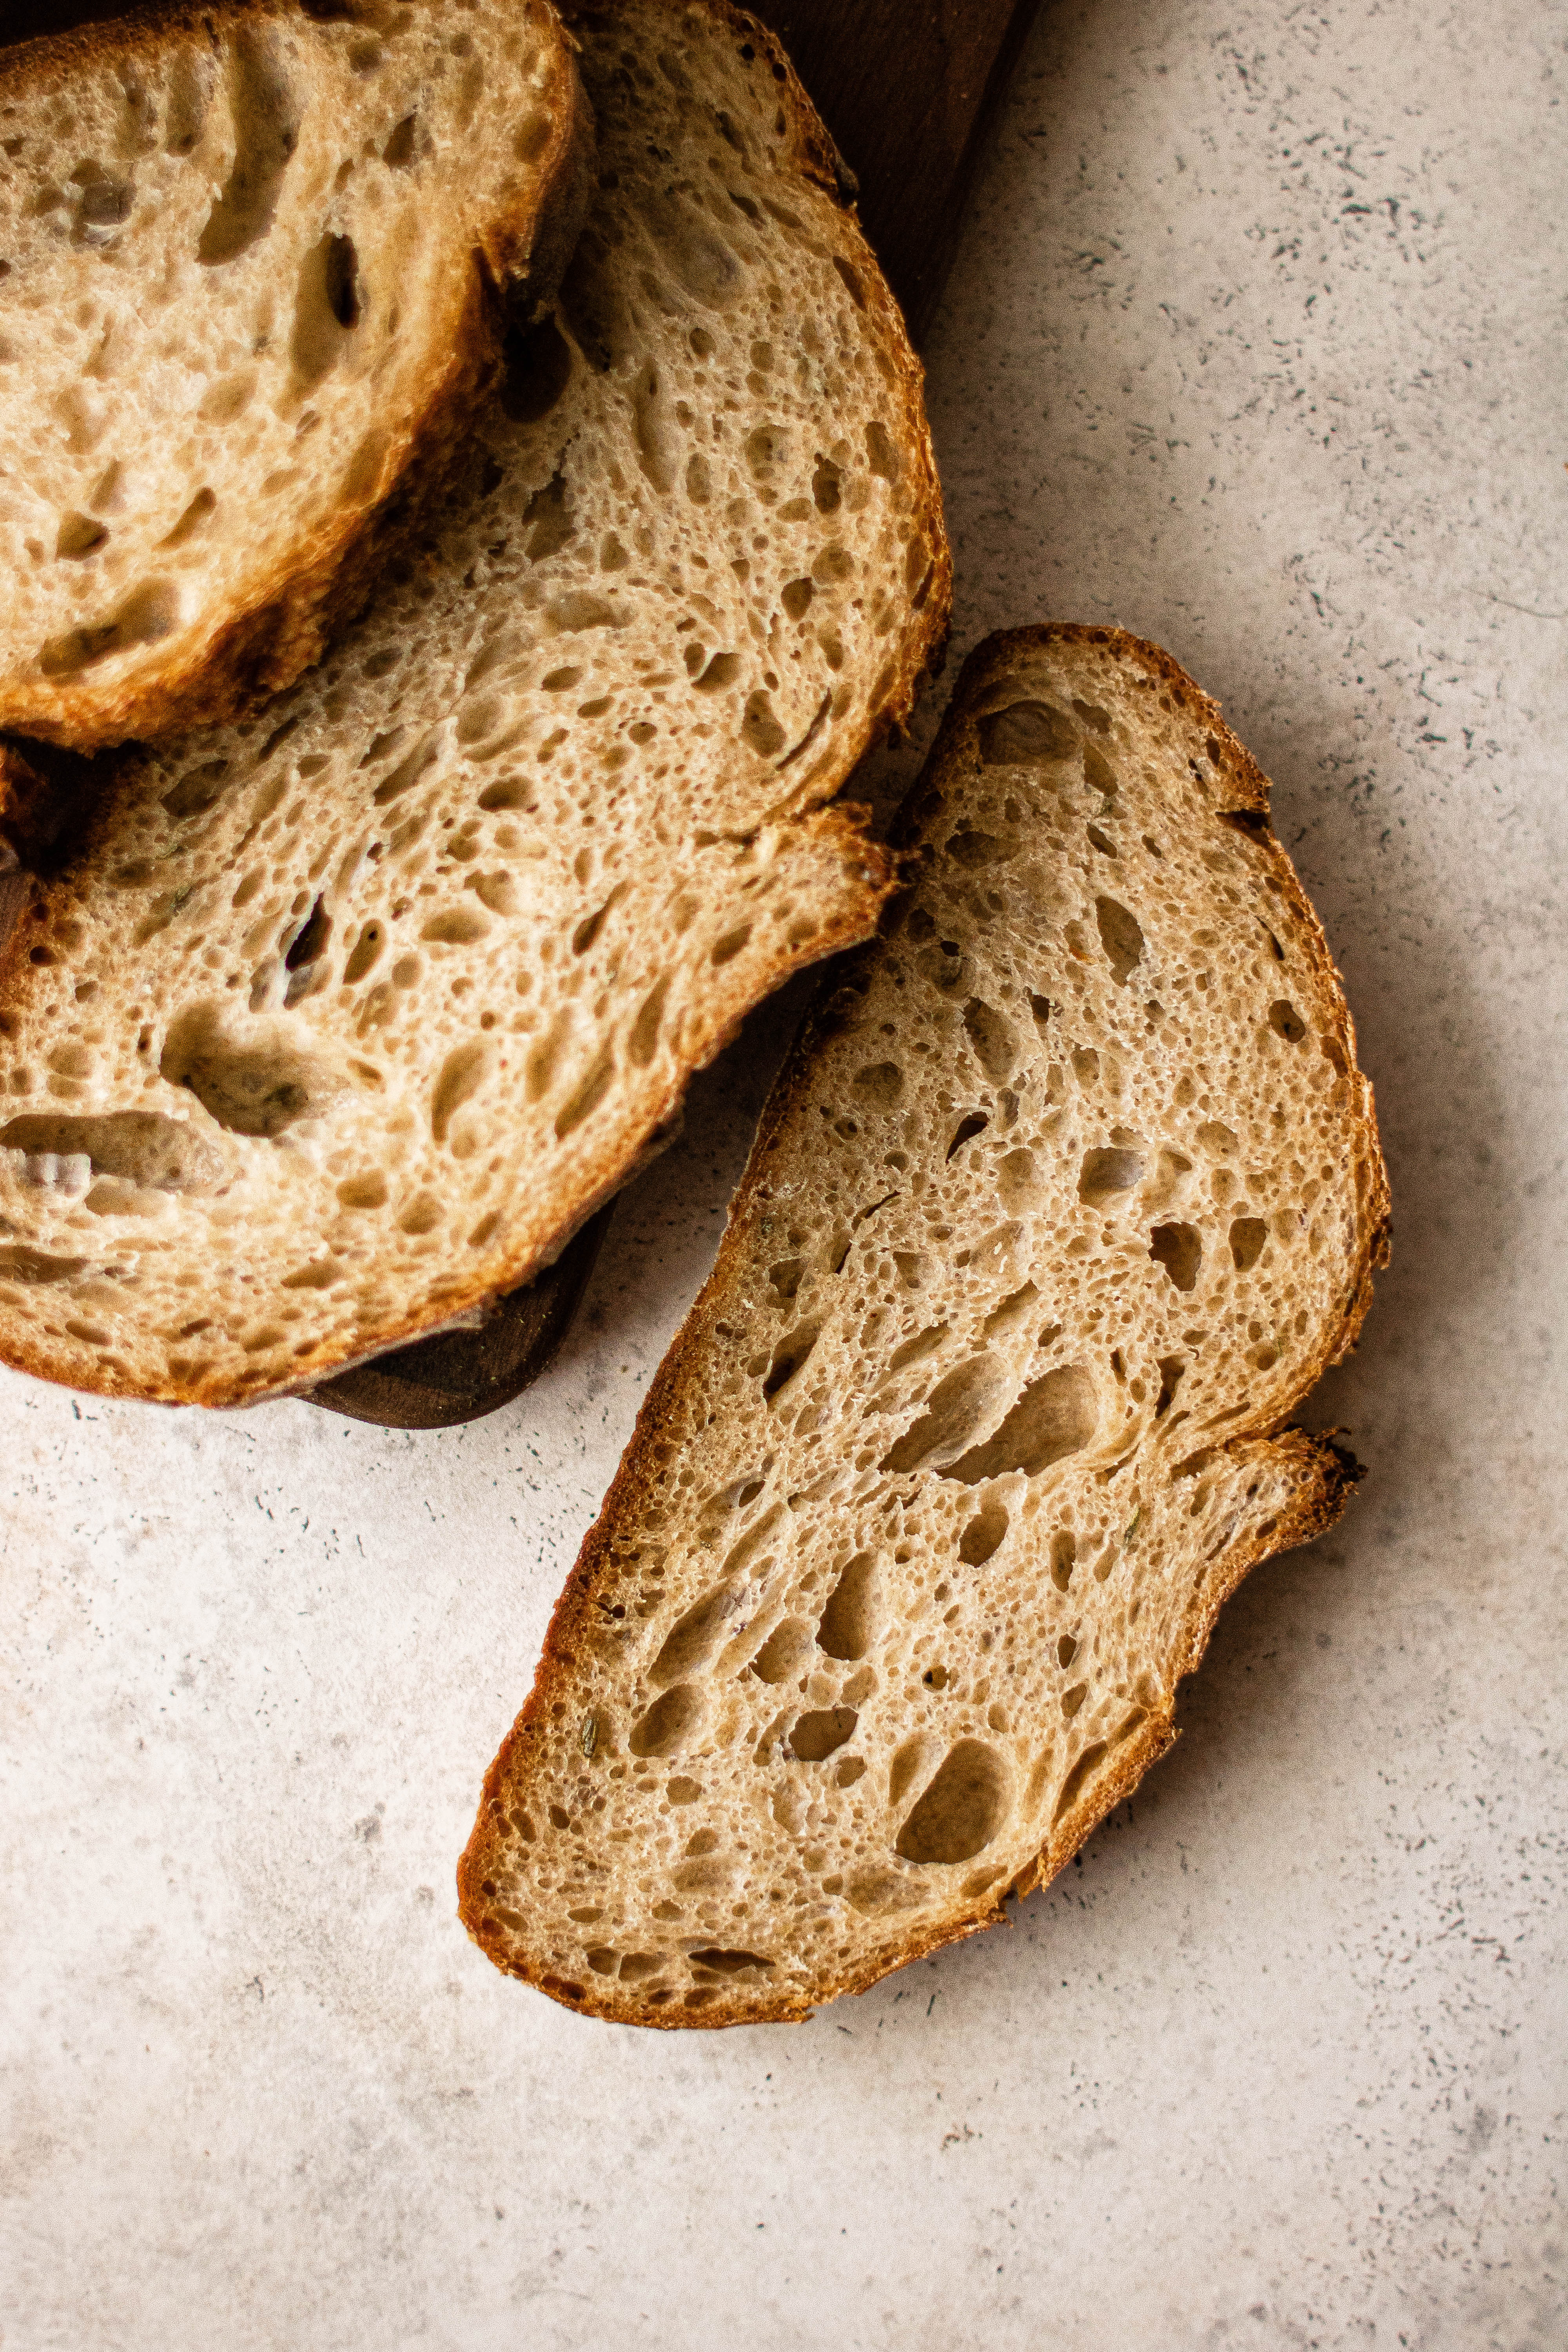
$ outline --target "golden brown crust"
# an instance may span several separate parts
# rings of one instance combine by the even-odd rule
[[[1025,656],[1053,643],[1103,646],[1206,729],[1212,763],[1226,779],[1251,837],[1264,847],[1301,929],[1321,1016],[1331,1025],[1358,1087],[1358,1255],[1338,1320],[1324,1333],[1290,1391],[1264,1421],[1240,1427],[1215,1455],[1284,1472],[1293,1483],[1288,1507],[1222,1554],[1194,1597],[1172,1683],[1196,1670],[1221,1606],[1257,1562],[1308,1542],[1336,1522],[1362,1473],[1352,1456],[1333,1440],[1283,1424],[1326,1369],[1352,1348],[1372,1297],[1372,1273],[1388,1262],[1389,1196],[1369,1084],[1356,1066],[1353,1025],[1321,927],[1285,852],[1268,826],[1269,782],[1207,697],[1164,650],[1117,628],[1051,624],[988,637],[965,661],[929,761],[895,821],[895,836],[907,839],[926,784],[987,687]],[[573,1986],[516,1961],[492,1917],[486,1885],[507,1844],[501,1801],[528,1777],[530,1753],[549,1737],[551,1706],[567,1685],[602,1570],[638,1522],[658,1487],[657,1457],[689,1423],[683,1393],[700,1375],[701,1337],[751,1246],[750,1213],[765,1197],[784,1129],[809,1090],[816,1047],[836,1025],[836,1003],[874,944],[826,979],[772,1089],[711,1274],[655,1375],[615,1478],[552,1613],[531,1695],[487,1773],[474,1830],[458,1868],[458,1916],[493,1963],[581,2012],[617,2022],[684,2029],[801,2021],[814,2002],[778,1995],[720,2012],[652,2011],[631,2003],[611,1982]],[[864,1963],[823,1984],[816,2001],[865,1990],[889,1972],[1000,1921],[1008,1897],[1030,1893],[1058,1874],[1177,1737],[1173,1697],[1092,1775],[1040,1853],[1006,1884],[979,1898],[970,1915],[907,1931]]]
[[[537,310],[552,299],[576,241],[592,182],[593,124],[570,47],[563,43],[547,100],[552,135],[541,166],[539,197],[482,226],[472,268],[462,276],[437,367],[419,409],[389,441],[363,505],[327,516],[288,562],[249,583],[244,607],[210,636],[182,630],[163,663],[116,683],[37,679],[0,686],[0,728],[86,752],[238,719],[294,682],[363,608],[380,568],[405,543],[447,485],[475,415],[500,373],[507,302]],[[259,18],[297,19],[291,0],[167,0],[121,18],[25,43],[0,58],[0,91],[47,92],[86,64],[153,52],[169,35]]]

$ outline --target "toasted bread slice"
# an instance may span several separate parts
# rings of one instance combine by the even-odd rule
[[[294,0],[202,0],[21,45],[0,55],[0,562],[8,586],[0,620],[0,727],[86,749],[224,718],[298,676],[363,593],[408,485],[427,489],[495,375],[504,292],[530,276],[534,299],[547,299],[569,255],[586,195],[592,136],[567,37],[547,0],[487,0],[458,9],[379,0],[311,8]]]
[[[491,1769],[459,1879],[463,1920],[497,1965],[592,2015],[665,2026],[786,2020],[1000,1916],[1003,1898],[1050,1877],[1172,1739],[1176,1681],[1197,1664],[1220,1603],[1252,1563],[1330,1525],[1356,1471],[1331,1443],[1282,1426],[1309,1387],[1353,1341],[1384,1254],[1388,1203],[1369,1089],[1324,937],[1267,819],[1268,784],[1208,700],[1163,652],[1111,629],[1052,627],[991,638],[969,661],[911,808],[917,876],[874,943],[837,971],[775,1086],[713,1273],[656,1377],[617,1476],[555,1612],[531,1696]]]
[[[531,1278],[668,1131],[689,1077],[790,971],[869,931],[891,878],[888,857],[831,799],[870,740],[903,713],[945,634],[949,566],[916,367],[896,310],[837,187],[821,127],[767,36],[726,10],[632,1],[578,21],[600,131],[603,185],[555,317],[521,341],[451,517],[324,664],[260,717],[123,762],[81,845],[49,879],[33,878],[0,974],[0,1358],[48,1377],[112,1393],[228,1405],[305,1382],[440,1326]]]

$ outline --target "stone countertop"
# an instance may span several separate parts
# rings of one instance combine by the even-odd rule
[[[1049,617],[1118,622],[1164,643],[1212,693],[1276,782],[1275,814],[1344,967],[1394,1183],[1395,1254],[1358,1356],[1319,1391],[1311,1417],[1348,1426],[1371,1475],[1340,1529],[1244,1586],[1184,1701],[1181,1746],[1010,1929],[948,1951],[797,2028],[664,2037],[585,2022],[497,1976],[455,1924],[452,1874],[489,1759],[526,1691],[546,1617],[668,1338],[705,1271],[797,986],[693,1090],[684,1140],[625,1197],[579,1325],[546,1382],[485,1423],[439,1434],[383,1433],[287,1402],[228,1419],[113,1406],[0,1377],[5,1651],[0,2328],[5,2352],[562,2352],[624,2341],[657,2352],[1151,2347],[1546,2352],[1568,2340],[1558,2133],[1565,2087],[1563,1405],[1568,635],[1563,10],[1513,0],[1487,11],[1343,0],[1309,10],[1214,0],[1063,0],[1040,20],[1009,95],[929,353],[931,409],[957,553],[957,655],[990,627]]]

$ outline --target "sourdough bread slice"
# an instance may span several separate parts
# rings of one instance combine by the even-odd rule
[[[1385,1251],[1387,1189],[1348,1011],[1318,922],[1267,822],[1268,784],[1208,700],[1162,651],[1110,629],[1056,627],[991,638],[969,661],[911,807],[917,873],[873,945],[837,971],[775,1085],[713,1274],[656,1377],[617,1476],[556,1611],[531,1696],[491,1769],[459,1878],[462,1918],[495,1963],[590,2014],[664,2026],[786,2020],[1000,1916],[1003,1898],[1052,1875],[1171,1740],[1176,1681],[1196,1665],[1220,1603],[1255,1559],[1304,1540],[1336,1517],[1356,1468],[1330,1443],[1282,1426],[1293,1405],[1353,1340]]]
[[[381,0],[315,7],[293,0],[202,0],[28,43],[0,56],[0,562],[8,587],[0,625],[0,726],[86,749],[220,718],[298,676],[364,589],[400,485],[427,488],[494,375],[502,327],[500,290],[529,277],[534,299],[548,299],[570,252],[587,192],[592,137],[566,36],[547,0],[479,0],[458,8]]]
[[[601,137],[602,185],[556,316],[520,341],[454,513],[326,662],[260,717],[125,761],[82,846],[47,880],[32,879],[0,979],[0,1357],[26,1370],[110,1393],[232,1404],[300,1383],[437,1328],[531,1278],[668,1131],[689,1076],[790,971],[870,930],[891,871],[852,813],[826,805],[878,731],[902,716],[945,631],[949,567],[915,362],[892,301],[837,188],[825,137],[777,48],[753,23],[719,8],[635,1],[577,20]]]

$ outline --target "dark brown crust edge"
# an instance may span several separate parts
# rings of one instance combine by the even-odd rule
[[[538,201],[479,225],[461,314],[417,409],[389,445],[363,506],[329,515],[298,545],[293,558],[248,583],[242,610],[208,639],[184,629],[163,658],[111,685],[23,680],[0,689],[0,729],[85,752],[238,719],[297,680],[364,607],[380,568],[406,542],[452,478],[469,425],[499,374],[509,304],[537,311],[552,299],[576,242],[593,186],[594,128],[564,26],[555,78],[547,100],[552,137],[542,163]],[[283,0],[171,0],[110,21],[34,39],[0,57],[0,90],[45,90],[87,63],[145,54],[171,34],[262,17],[296,20],[302,11]]]
[[[894,858],[864,833],[865,810],[835,799],[862,759],[906,719],[923,682],[942,668],[951,621],[952,565],[934,455],[922,395],[923,370],[909,341],[900,309],[858,228],[858,216],[838,183],[836,150],[779,44],[760,22],[721,0],[690,0],[690,5],[754,47],[778,80],[781,105],[786,107],[799,168],[832,197],[860,249],[866,306],[894,360],[907,410],[908,458],[919,485],[917,512],[932,551],[931,574],[918,627],[908,629],[897,673],[883,702],[847,730],[834,781],[818,786],[809,803],[771,813],[838,838],[840,852],[863,866],[864,886],[835,923],[796,953],[778,956],[763,982],[739,1004],[718,1004],[685,1069],[642,1139],[602,1163],[544,1245],[514,1254],[423,1315],[412,1315],[351,1354],[323,1343],[283,1386],[237,1393],[226,1381],[202,1394],[93,1377],[91,1365],[56,1368],[33,1349],[0,1347],[0,1360],[23,1371],[89,1392],[166,1403],[241,1407],[299,1392],[334,1373],[370,1362],[528,1283],[567,1245],[576,1232],[665,1145],[690,1076],[731,1042],[744,1013],[807,964],[852,946],[869,933],[895,880]],[[25,950],[22,908],[7,943],[0,923],[0,1006],[5,1003]],[[576,19],[616,13],[605,0],[569,12]],[[689,0],[661,0],[671,14],[683,13]]]
[[[929,759],[895,820],[895,836],[909,838],[917,809],[969,719],[970,704],[1018,657],[1053,644],[1104,646],[1115,660],[1135,664],[1214,740],[1213,763],[1224,775],[1251,837],[1266,849],[1303,930],[1322,1007],[1331,1013],[1352,1081],[1360,1085],[1359,1249],[1346,1298],[1284,1403],[1265,1422],[1239,1431],[1217,1452],[1233,1460],[1250,1453],[1272,1468],[1286,1463],[1297,1475],[1294,1500],[1266,1535],[1233,1546],[1195,1597],[1173,1679],[1172,1700],[1106,1761],[1031,1862],[966,1916],[918,1929],[806,1998],[760,1999],[745,2011],[653,2015],[596,1990],[574,1989],[510,1960],[489,1916],[483,1884],[507,1839],[498,1825],[503,1794],[547,1723],[557,1675],[571,1675],[577,1625],[587,1613],[601,1564],[639,1516],[650,1482],[647,1463],[666,1424],[679,1426],[679,1402],[710,1311],[717,1307],[747,1243],[747,1212],[766,1186],[784,1126],[806,1082],[818,1041],[836,1025],[835,999],[873,945],[826,978],[770,1094],[712,1271],[657,1371],[612,1485],[552,1613],[531,1694],[486,1775],[474,1829],[458,1867],[458,1915],[469,1935],[497,1967],[585,2015],[660,2030],[716,2030],[732,2025],[801,2021],[821,2002],[865,1990],[890,1972],[1005,1919],[1006,1900],[1030,1893],[1056,1875],[1175,1740],[1175,1685],[1199,1664],[1221,1607],[1254,1565],[1311,1540],[1337,1521],[1363,1472],[1335,1439],[1282,1425],[1326,1370],[1352,1349],[1372,1298],[1373,1273],[1389,1262],[1389,1195],[1369,1083],[1356,1066],[1353,1024],[1321,927],[1288,856],[1268,825],[1269,782],[1225,723],[1218,707],[1163,649],[1117,628],[1054,624],[991,635],[967,657]]]

